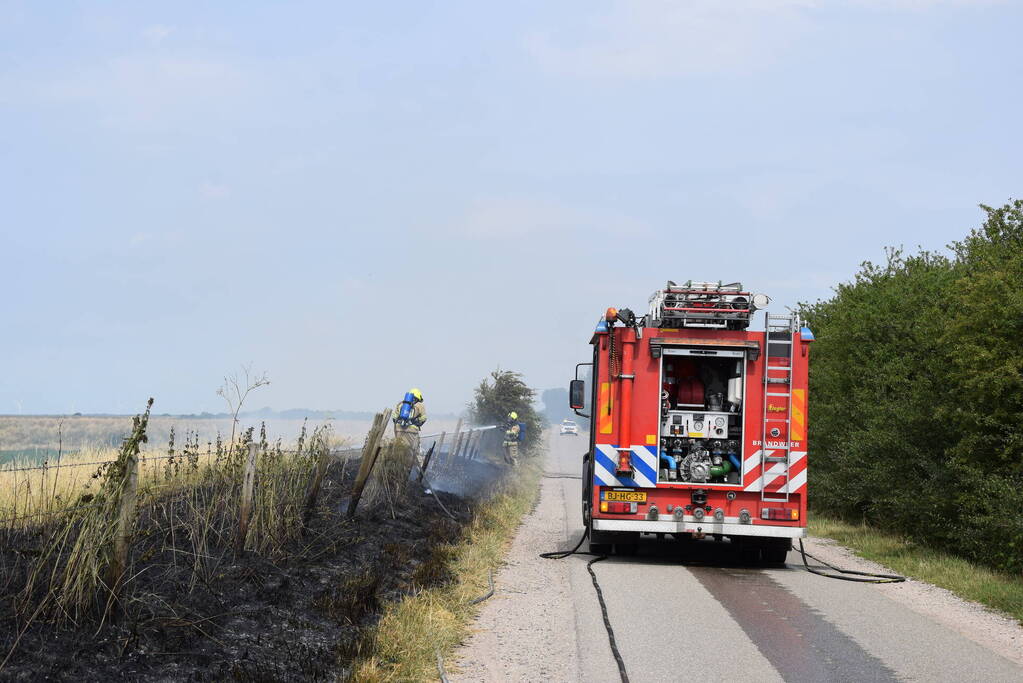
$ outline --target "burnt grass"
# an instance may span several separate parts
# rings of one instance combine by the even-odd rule
[[[227,532],[206,546],[209,570],[197,573],[181,549],[184,530],[171,524],[176,506],[186,507],[172,496],[154,508],[141,511],[132,553],[131,579],[119,618],[112,623],[100,619],[101,609],[76,626],[41,616],[26,626],[26,615],[15,616],[13,597],[27,557],[37,553],[45,533],[0,530],[0,662],[14,649],[0,676],[3,681],[159,680],[222,681],[336,680],[344,677],[355,657],[368,655],[366,635],[386,603],[449,580],[445,545],[459,538],[473,511],[473,501],[444,493],[437,494],[455,519],[448,518],[432,496],[413,483],[394,509],[375,509],[363,503],[354,520],[344,516],[357,464],[345,468],[333,463],[325,477],[315,514],[302,538],[291,541],[269,558],[249,552],[236,558]],[[221,531],[228,531],[231,525],[226,519]]]

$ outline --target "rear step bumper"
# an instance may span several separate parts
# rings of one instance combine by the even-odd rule
[[[595,519],[591,520],[595,531],[628,531],[650,533],[674,533],[701,532],[705,534],[720,534],[728,536],[747,536],[770,537],[804,538],[807,534],[805,527],[791,527],[730,523],[719,523],[712,521],[693,522],[681,521],[623,520]]]

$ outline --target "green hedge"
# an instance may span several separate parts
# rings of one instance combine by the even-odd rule
[[[802,305],[802,313],[818,339],[811,349],[810,384],[810,502],[814,509],[905,533],[916,541],[950,551],[998,569],[1023,572],[1023,200],[998,208],[982,207],[988,215],[982,227],[951,246],[948,256],[924,251],[911,256],[890,248],[885,265],[865,263],[852,282],[840,285],[831,299]]]

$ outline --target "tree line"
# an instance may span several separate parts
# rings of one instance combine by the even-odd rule
[[[864,263],[851,282],[839,285],[830,299],[801,305],[801,313],[818,338],[810,352],[810,492],[813,509],[905,534],[915,541],[949,551],[992,567],[1015,572],[1023,571],[1023,201],[1017,200],[998,208],[982,206],[986,216],[983,224],[943,253],[888,248],[886,263]]]

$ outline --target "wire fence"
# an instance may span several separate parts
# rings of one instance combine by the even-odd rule
[[[439,461],[445,461],[457,457],[465,458],[469,460],[478,460],[485,451],[495,444],[495,437],[497,433],[497,425],[479,426],[473,426],[462,429],[460,423],[452,433],[444,432],[420,435],[420,451],[425,454],[430,447],[434,448]]]
[[[0,511],[10,513],[0,518],[0,528],[7,527],[29,520],[66,515],[78,511],[98,507],[99,503],[62,506],[58,494],[64,494],[65,500],[89,494],[84,484],[95,477],[58,482],[60,477],[85,468],[101,468],[116,463],[120,453],[112,452],[110,457],[104,460],[44,462],[38,465],[9,466],[13,463],[0,465],[0,486],[5,475],[9,475],[6,490],[0,490]],[[179,464],[192,470],[231,458],[243,457],[242,451],[226,447],[219,450],[179,451],[172,454],[137,456],[140,472],[147,464],[159,462]],[[294,448],[285,449],[264,445],[261,452],[275,456],[318,455],[311,450]],[[179,487],[183,483],[180,479],[160,486],[151,479],[143,483],[143,490],[147,493]],[[329,455],[342,458],[358,453],[359,449],[332,449]],[[70,489],[60,487],[58,483],[70,484]],[[177,471],[166,476],[177,479]],[[30,493],[34,482],[37,490],[35,494]],[[18,490],[22,488],[27,489],[24,497]],[[33,473],[41,474],[32,481]]]
[[[53,518],[81,510],[100,507],[101,503],[91,503],[72,507],[58,508],[30,514],[20,515],[0,519],[0,526],[10,526],[15,522],[19,522],[24,520],[45,517]]]
[[[106,465],[116,461],[116,454],[109,459],[87,462],[57,462],[53,464],[44,463],[40,465],[17,467],[11,468],[0,464],[0,475],[11,473],[52,470],[81,467]],[[218,453],[214,451],[188,452],[182,451],[173,455],[151,456],[138,457],[140,463],[169,459],[180,460],[186,460],[190,457],[227,457],[228,453],[224,451]],[[294,455],[306,452],[295,449],[271,449],[272,453],[284,455]],[[351,449],[335,449],[331,453],[342,454],[352,452],[359,452],[362,448],[353,448]]]

